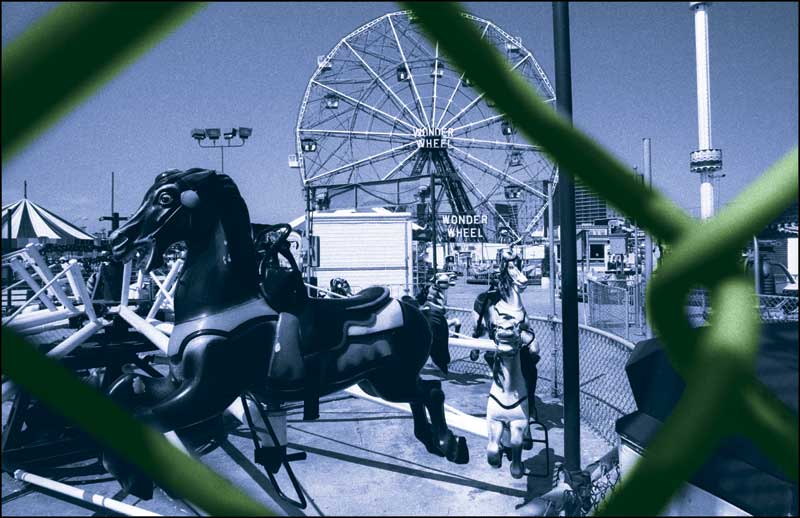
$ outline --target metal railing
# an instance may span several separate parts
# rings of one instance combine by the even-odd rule
[[[612,446],[616,446],[619,441],[614,426],[617,419],[635,410],[635,404],[625,371],[625,366],[634,346],[631,342],[608,332],[588,326],[579,325],[580,368],[581,381],[580,385],[581,419]],[[530,316],[529,321],[535,333],[540,356],[536,394],[552,397],[563,397],[562,341],[561,322],[557,317]],[[449,349],[452,360],[449,366],[451,372],[489,377],[491,372],[481,353],[476,360],[472,348],[451,345]],[[476,324],[474,311],[463,308],[447,307],[447,318],[458,318],[461,323],[461,334],[471,336]]]

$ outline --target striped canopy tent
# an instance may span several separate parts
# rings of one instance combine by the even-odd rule
[[[11,237],[14,247],[21,247],[30,242],[68,244],[90,241],[94,241],[95,238],[61,217],[26,198],[17,202],[2,207],[2,225],[0,232],[5,244],[9,236],[9,220]]]

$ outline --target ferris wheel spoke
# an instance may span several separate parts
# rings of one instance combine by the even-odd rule
[[[411,146],[417,146],[416,140],[408,143],[398,146],[364,158],[355,161],[317,175],[308,179],[307,182],[312,182],[347,170],[365,164],[386,159]]]
[[[417,154],[420,148],[417,147],[399,163],[391,170],[381,179],[383,181],[388,180],[395,172],[399,170],[412,158]]]
[[[458,120],[466,113],[476,105],[486,94],[482,93],[468,104],[461,110],[455,115],[448,120],[444,125],[444,127],[449,127],[454,122]],[[532,55],[526,54],[523,58],[518,61],[509,71],[514,71],[526,61]]]
[[[540,147],[529,144],[503,141],[497,141],[460,137],[449,137],[449,141],[456,141],[461,142],[460,146],[466,148],[472,148],[490,149],[505,148],[514,150],[535,151],[541,151]]]
[[[436,41],[435,49],[434,68],[435,66],[434,75],[433,93],[432,102],[431,121],[436,121],[436,103],[437,97],[438,75],[437,70],[439,66],[439,45]]]
[[[449,98],[447,103],[442,111],[439,119],[436,125],[441,128],[441,123],[444,117],[447,113],[458,90],[463,81],[466,74],[462,73],[459,78],[459,80],[452,92]],[[489,22],[486,22],[480,38],[482,40],[486,34],[490,24]],[[438,41],[437,43],[437,50],[438,48]]]
[[[546,195],[540,191],[533,188],[526,184],[478,158],[471,154],[455,146],[450,145],[450,148],[464,155],[463,156],[474,164],[480,164],[480,169],[494,177],[500,180],[504,180],[512,183],[539,197],[546,199]],[[462,159],[463,162],[467,162],[467,160]]]
[[[519,236],[514,228],[509,223],[495,208],[489,199],[489,197],[482,192],[471,180],[467,174],[463,174],[456,170],[459,177],[464,179],[473,192],[481,201],[479,204],[484,206],[506,225],[506,227],[514,234],[518,240]]]
[[[548,202],[544,202],[538,210],[534,217],[530,221],[523,232],[523,236],[527,236],[541,219],[543,216],[548,206]]]
[[[505,116],[504,114],[497,114],[468,124],[452,128],[454,133],[455,134],[464,130],[471,129],[477,129],[485,125],[489,125],[495,122],[501,121]]]
[[[349,142],[346,140],[341,140],[340,142],[332,152],[327,155],[321,163],[316,163],[312,160],[311,162],[316,166],[316,170],[323,170],[332,159],[338,155],[339,151]]]
[[[400,107],[411,115],[419,126],[423,125],[421,120],[417,116],[399,97],[372,68],[354,48],[345,39],[344,43],[357,58],[366,69],[378,82],[384,90],[395,102],[399,103],[399,107]]]
[[[409,66],[403,49],[401,45],[391,16],[387,16],[388,20],[401,57],[405,68],[407,72],[418,109],[425,120],[425,125],[430,127],[430,122],[427,117],[427,114],[424,108],[421,97],[417,88],[414,76]]]
[[[378,114],[395,123],[401,124],[414,131],[414,127],[406,122],[377,108],[352,97],[338,90],[314,80],[313,83],[323,88],[332,92],[351,103],[357,110],[360,106],[374,113]]]
[[[346,130],[318,129],[302,128],[297,131],[304,133],[322,134],[329,136],[352,138],[367,137],[374,137],[378,138],[385,137],[389,137],[390,139],[399,138],[410,140],[415,138],[412,133],[400,133],[390,132],[368,131]]]

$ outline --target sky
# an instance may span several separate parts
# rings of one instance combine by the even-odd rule
[[[125,216],[134,212],[156,175],[167,168],[220,167],[219,151],[199,148],[189,135],[192,128],[244,126],[254,130],[245,146],[225,152],[225,170],[238,184],[255,223],[291,221],[305,210],[299,171],[288,167],[287,156],[295,150],[294,133],[300,104],[319,55],[325,55],[345,36],[363,24],[402,7],[392,2],[336,3],[265,3],[211,3],[2,167],[2,204],[12,203],[23,196],[23,181],[28,181],[28,197],[94,233],[110,224],[97,220],[110,212],[110,172],[116,173],[116,210]],[[627,164],[642,167],[642,137],[651,137],[653,185],[689,212],[699,216],[699,177],[688,172],[689,153],[697,148],[695,53],[693,15],[686,2],[636,3],[583,2],[570,4],[573,108],[574,123]],[[712,145],[723,150],[725,178],[720,180],[719,203],[725,205],[798,142],[798,7],[796,3],[746,2],[738,3],[714,2],[709,9]],[[552,3],[480,2],[463,4],[470,13],[490,21],[522,40],[554,83]],[[50,2],[2,3],[2,47],[55,5]]]

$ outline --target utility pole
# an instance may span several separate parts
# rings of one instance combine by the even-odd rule
[[[580,471],[580,422],[578,340],[578,317],[575,210],[574,183],[570,175],[564,174],[559,176],[560,200],[560,233],[562,274],[562,323],[564,398],[564,451],[565,467],[568,472],[576,473]],[[568,2],[553,2],[554,51],[555,55],[556,95],[558,112],[572,122],[571,70]]]
[[[653,247],[652,238],[649,233],[645,233],[645,282],[647,286],[652,278],[653,268]],[[643,138],[643,156],[645,180],[648,188],[652,188],[651,144],[650,138]],[[647,338],[652,338],[652,329],[647,321],[645,326]]]
[[[112,232],[118,230],[120,221],[128,220],[128,217],[120,217],[119,213],[115,211],[115,174],[112,170],[111,177],[111,216],[104,216],[99,218],[100,221],[111,221],[111,228]]]

